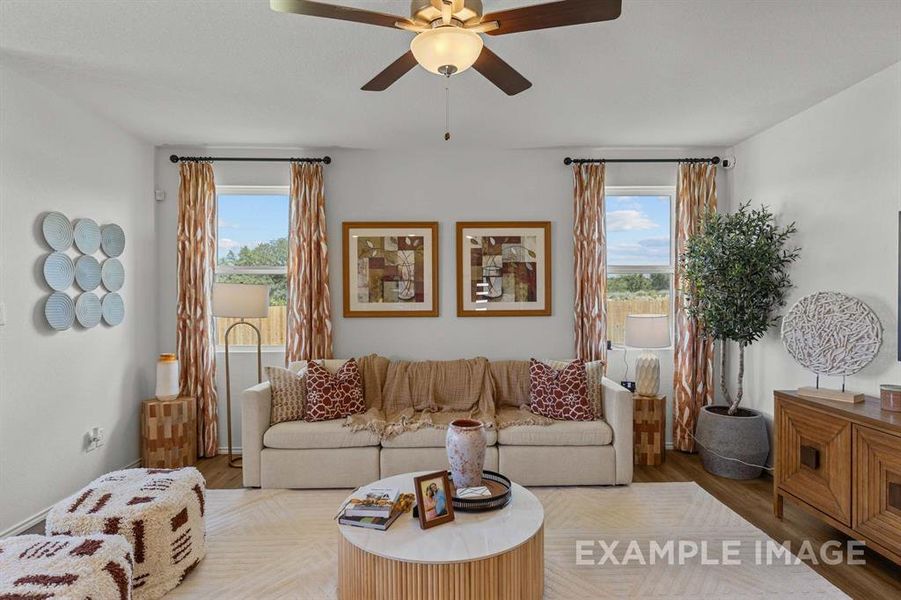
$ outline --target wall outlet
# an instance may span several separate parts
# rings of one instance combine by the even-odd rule
[[[105,431],[103,427],[93,427],[87,434],[88,443],[85,451],[90,452],[97,449],[105,444]]]
[[[636,385],[635,381],[631,381],[625,380],[627,381],[622,381],[621,380],[620,385],[628,390],[633,393],[635,393]]]

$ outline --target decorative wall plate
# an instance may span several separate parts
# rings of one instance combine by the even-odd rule
[[[94,254],[100,248],[101,238],[101,234],[100,229],[96,222],[88,218],[83,218],[76,221],[74,227],[74,242],[79,251],[87,255]]]
[[[86,328],[91,328],[97,326],[101,319],[102,307],[99,299],[93,292],[85,292],[79,296],[76,302],[75,309],[76,318],[81,325]]]
[[[790,355],[802,366],[819,375],[853,375],[869,364],[877,354],[882,342],[882,326],[876,314],[862,300],[837,292],[818,292],[802,298],[793,306],[783,320],[781,329],[783,344]]]
[[[56,291],[62,291],[68,289],[73,284],[75,273],[75,267],[71,258],[67,255],[61,252],[54,252],[46,256],[43,267],[43,275],[46,282],[50,288]]]
[[[55,330],[62,331],[70,328],[75,320],[75,304],[71,297],[62,292],[55,292],[47,298],[45,305],[45,317],[49,325]]]
[[[42,223],[42,232],[45,240],[51,248],[57,251],[64,251],[71,247],[73,240],[73,233],[72,224],[66,216],[58,212],[49,212],[44,217]]]
[[[104,322],[111,326],[115,326],[121,323],[124,318],[124,303],[121,297],[118,293],[107,293],[102,300],[102,315]]]
[[[75,281],[82,290],[87,291],[91,291],[97,288],[101,281],[101,270],[99,262],[93,256],[81,256],[76,260],[75,269]]]
[[[104,286],[109,292],[116,292],[124,285],[124,268],[121,262],[115,258],[108,258],[102,263],[101,270],[101,279]]]
[[[115,224],[109,224],[101,227],[101,246],[105,254],[110,257],[117,257],[121,255],[124,250],[125,242],[125,236],[121,227]]]

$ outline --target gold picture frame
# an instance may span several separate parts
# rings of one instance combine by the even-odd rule
[[[452,499],[452,492],[447,471],[440,471],[419,476],[414,478],[414,492],[416,499],[418,516],[421,528],[426,529],[455,520]]]
[[[343,316],[347,318],[362,317],[437,317],[439,313],[439,277],[438,262],[439,242],[437,222],[344,222],[342,226],[343,270]]]
[[[549,221],[456,222],[456,251],[457,317],[503,317],[548,316],[552,314],[551,225]]]

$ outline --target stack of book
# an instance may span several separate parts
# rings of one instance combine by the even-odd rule
[[[341,525],[354,526],[386,531],[402,512],[394,507],[399,495],[399,490],[395,488],[370,488],[351,498],[339,516],[338,520]]]

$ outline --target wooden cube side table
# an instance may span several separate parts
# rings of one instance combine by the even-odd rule
[[[666,396],[649,397],[637,395],[633,396],[634,402],[633,425],[634,465],[658,465],[665,461]]]
[[[197,417],[196,400],[192,397],[180,397],[174,400],[164,401],[153,399],[143,401],[141,425],[142,441],[142,463],[145,468],[177,468],[195,465],[197,458]]]

